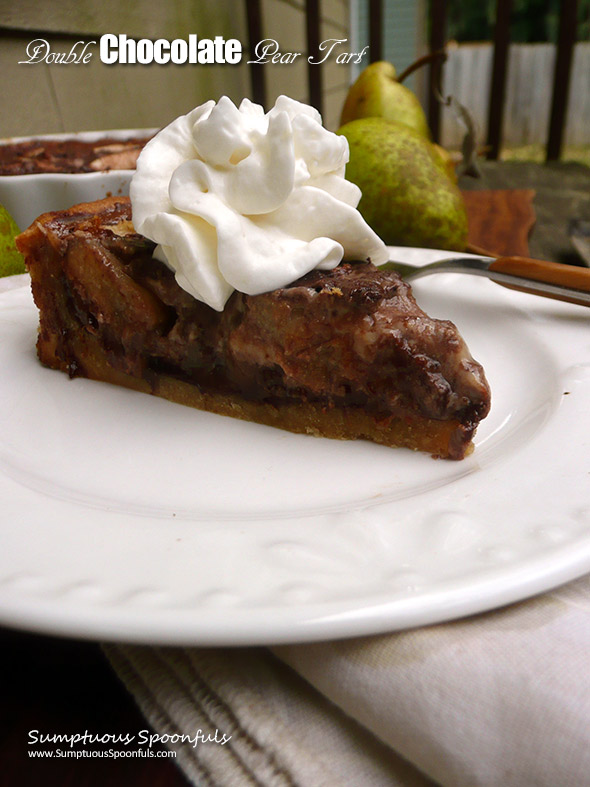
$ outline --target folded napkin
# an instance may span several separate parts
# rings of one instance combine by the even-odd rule
[[[539,597],[493,612],[435,626],[367,638],[262,649],[159,648],[106,644],[104,650],[155,731],[177,752],[177,762],[194,785],[280,787],[324,787],[440,784],[456,787],[481,785],[575,787],[590,783],[590,575]],[[174,735],[185,735],[184,742],[174,743]]]

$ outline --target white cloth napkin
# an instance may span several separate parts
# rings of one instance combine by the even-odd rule
[[[154,729],[161,735],[185,734],[185,743],[168,742],[177,752],[177,762],[195,785],[281,787],[423,785],[524,787],[529,785],[575,787],[590,783],[590,575],[537,598],[496,611],[444,624],[362,639],[261,649],[159,648],[106,644],[105,651]],[[218,742],[189,742],[199,730]]]

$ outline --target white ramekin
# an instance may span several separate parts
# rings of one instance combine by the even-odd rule
[[[97,200],[107,196],[128,195],[130,180],[134,170],[110,170],[110,171],[86,173],[38,173],[8,176],[0,176],[0,202],[13,217],[21,230],[25,229],[41,214],[48,211],[66,209],[78,203]],[[15,137],[0,140],[0,145],[33,140],[51,140],[56,141],[71,139],[93,142],[104,137],[119,139],[151,137],[158,129],[125,129],[74,133],[35,135],[28,137]]]

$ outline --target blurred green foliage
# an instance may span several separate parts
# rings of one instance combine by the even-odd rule
[[[525,43],[556,42],[559,28],[560,0],[513,0],[510,31],[512,43]],[[476,3],[471,0],[448,0],[448,22],[447,39],[461,42],[488,41],[493,37],[493,27],[496,10],[496,0],[484,0]],[[578,22],[577,41],[590,41],[590,0],[578,0]]]

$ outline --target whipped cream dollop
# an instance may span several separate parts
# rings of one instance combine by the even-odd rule
[[[140,154],[130,188],[133,222],[136,230],[158,244],[154,255],[173,269],[178,284],[197,299],[220,311],[234,290],[253,295],[288,285],[312,269],[334,269],[343,259],[370,260],[379,265],[387,260],[387,249],[356,209],[361,196],[359,188],[344,178],[348,154],[348,140],[324,129],[320,115],[315,109],[282,95],[269,112],[245,98],[237,108],[228,97],[206,103],[169,124],[148,143]]]

